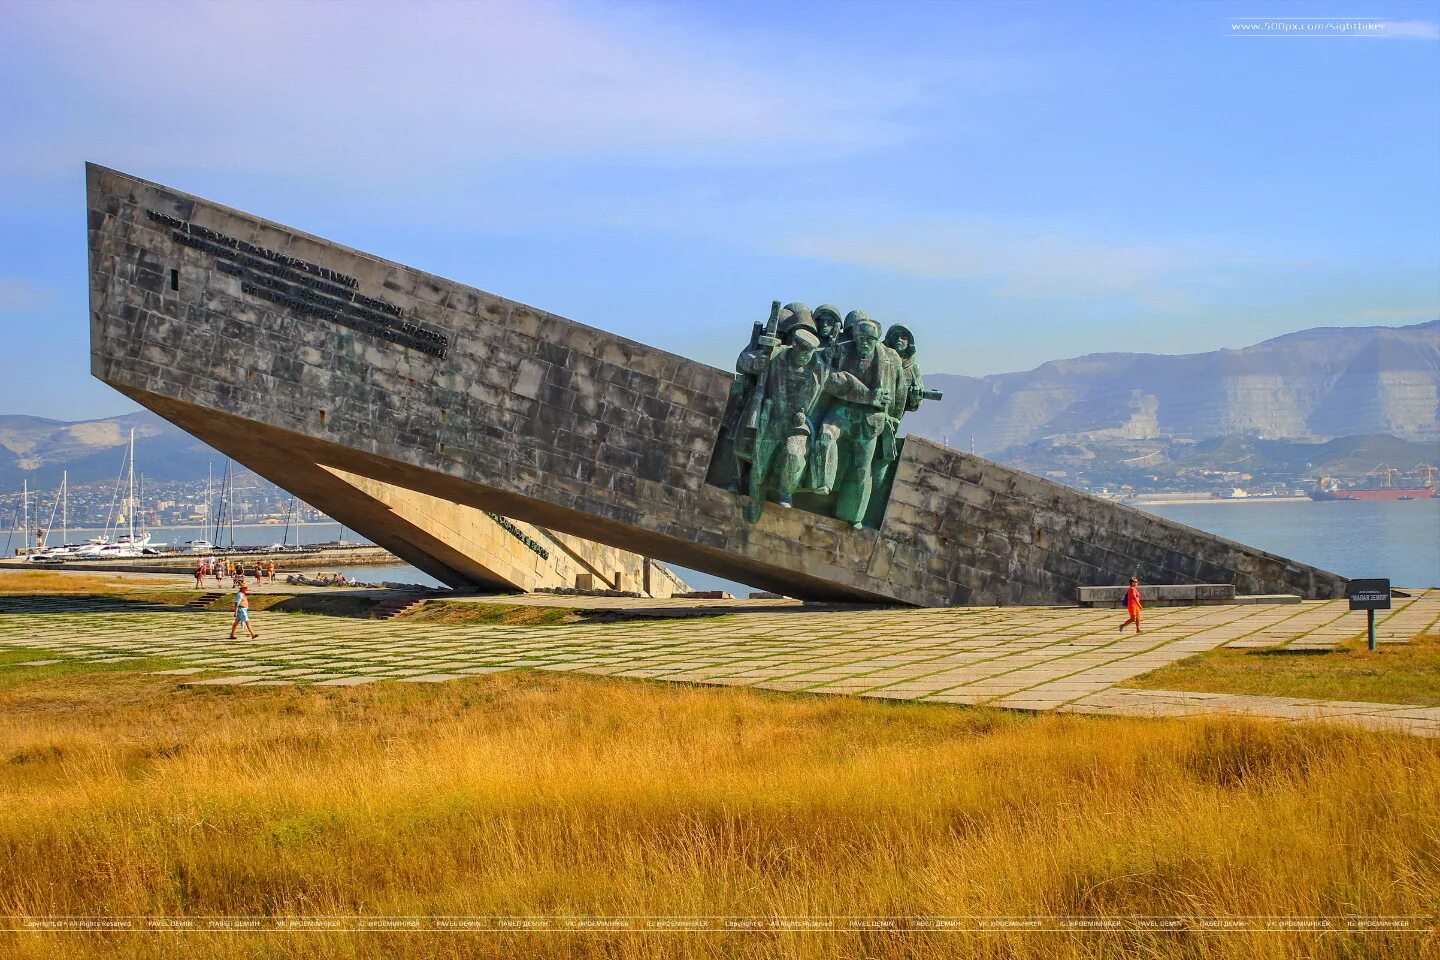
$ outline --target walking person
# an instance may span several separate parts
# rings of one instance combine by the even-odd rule
[[[194,574],[195,578],[195,585],[197,590],[203,588],[203,580],[206,572],[203,560],[197,560]]]
[[[250,606],[247,587],[241,586],[236,593],[234,603],[235,611],[229,638],[234,641],[239,626],[243,623],[248,634],[251,639],[258,639],[258,634],[254,631],[250,621],[249,612]]]
[[[223,561],[217,558],[212,558],[210,562],[210,567],[214,575],[217,587],[221,586],[223,578],[221,565]]]
[[[1127,620],[1119,627],[1119,632],[1123,632],[1128,625],[1133,622],[1137,634],[1142,633],[1140,624],[1142,608],[1140,588],[1138,578],[1131,577],[1125,596],[1124,603],[1129,615]]]

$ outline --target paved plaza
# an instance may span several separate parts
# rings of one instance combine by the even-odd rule
[[[0,645],[107,663],[162,656],[182,665],[163,672],[193,686],[305,684],[343,686],[380,682],[441,682],[504,670],[529,669],[803,693],[1097,714],[1167,716],[1225,712],[1292,720],[1312,719],[1440,736],[1440,708],[1116,688],[1115,684],[1220,646],[1324,650],[1364,631],[1364,614],[1349,612],[1344,601],[1166,608],[1147,612],[1143,634],[1117,632],[1123,611],[1070,608],[824,609],[781,603],[724,603],[728,615],[537,627],[446,625],[265,612],[254,615],[259,639],[228,640],[229,613],[183,611],[115,598],[0,596]],[[1401,642],[1419,633],[1440,631],[1440,591],[1416,591],[1376,617],[1381,642]]]

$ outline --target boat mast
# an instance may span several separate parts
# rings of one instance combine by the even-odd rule
[[[62,486],[61,490],[62,504],[62,546],[68,546],[68,469],[62,472]]]
[[[26,554],[30,553],[32,538],[32,533],[30,526],[28,507],[28,479],[24,479],[22,486],[23,520],[25,541],[24,541]]]
[[[133,426],[130,430],[129,443],[129,462],[126,512],[130,544],[133,544],[135,539],[134,514],[135,496],[134,457],[134,430]]]
[[[235,478],[232,460],[227,457],[226,472],[226,495],[225,514],[227,530],[229,535],[229,547],[233,549],[235,544],[233,515],[234,511],[234,500]]]

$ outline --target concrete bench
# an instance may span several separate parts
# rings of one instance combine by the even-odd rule
[[[1142,604],[1147,607],[1157,607],[1219,604],[1236,602],[1236,587],[1232,584],[1150,584],[1141,586]],[[1083,607],[1121,607],[1129,585],[1079,587],[1079,605]]]

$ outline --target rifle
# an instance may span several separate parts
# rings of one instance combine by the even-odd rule
[[[737,476],[742,472],[739,461],[748,459],[746,452],[753,439],[756,423],[740,423],[750,406],[749,401],[753,391],[759,389],[764,375],[737,371],[733,377],[726,413],[722,421],[723,426],[734,435],[735,451],[737,459]],[[780,301],[773,301],[769,317],[763,325],[757,321],[753,323],[751,341],[742,357],[755,350],[763,350],[768,358],[773,358],[780,345],[778,330],[781,306]],[[758,420],[758,411],[751,412]]]
[[[777,335],[780,318],[781,303],[777,300],[773,301],[769,317],[766,323],[762,334],[758,340],[759,345],[768,349],[771,357],[781,343]]]
[[[920,399],[925,400],[934,400],[938,401],[943,399],[943,395],[942,391],[931,389],[924,389],[919,392]]]

